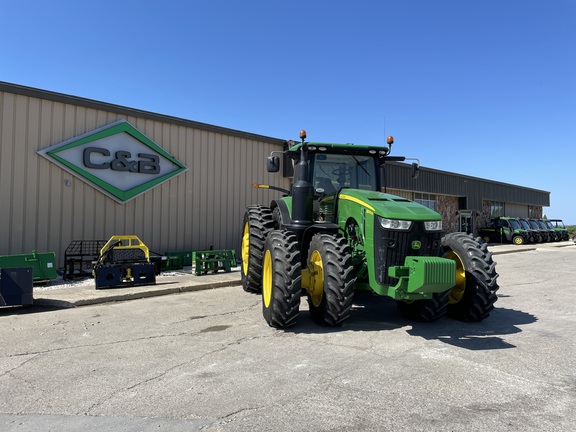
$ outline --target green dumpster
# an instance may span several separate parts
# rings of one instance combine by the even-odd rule
[[[165,256],[176,257],[178,256],[182,258],[182,265],[185,266],[192,266],[193,256],[193,251],[178,251],[174,252],[165,252],[164,254]]]
[[[34,282],[42,282],[54,279],[57,277],[57,266],[54,252],[40,253],[34,251],[30,254],[26,254],[4,255],[0,256],[0,268],[32,268]]]

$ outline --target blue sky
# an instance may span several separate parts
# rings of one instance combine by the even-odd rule
[[[423,166],[550,191],[551,205],[544,213],[576,225],[574,170],[576,166],[576,0],[374,0],[366,1],[316,0],[281,2],[270,0],[111,1],[83,2],[68,0],[0,0],[0,80],[137,108],[278,138],[298,139],[299,129],[307,129],[310,141],[384,144],[387,134],[396,137],[395,153],[419,158]]]

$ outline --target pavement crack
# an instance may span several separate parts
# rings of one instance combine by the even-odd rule
[[[178,337],[181,336],[189,335],[189,332],[181,332],[179,333],[153,336],[149,336],[131,339],[126,339],[107,342],[87,344],[82,344],[64,347],[53,348],[49,349],[22,353],[10,354],[4,357],[8,358],[15,357],[30,355],[35,355],[46,354],[63,351],[72,350],[79,348],[85,348],[96,347],[109,346],[146,340],[147,340]]]
[[[18,357],[28,355],[32,356],[31,357],[18,365],[10,369],[5,371],[2,373],[0,373],[0,377],[2,377],[10,374],[14,371],[17,370],[36,358],[39,354],[23,354],[19,355],[5,356],[8,358]]]

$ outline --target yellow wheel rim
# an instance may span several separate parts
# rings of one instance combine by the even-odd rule
[[[263,282],[262,291],[264,304],[267,309],[270,306],[272,294],[272,265],[270,251],[267,250],[265,253],[263,265],[262,284]]]
[[[518,245],[519,245],[523,243],[523,239],[520,237],[518,236],[514,238],[514,243]]]
[[[308,264],[308,268],[310,275],[310,283],[308,288],[308,292],[312,303],[315,307],[319,307],[321,303],[323,295],[324,286],[323,267],[322,259],[320,253],[316,250],[312,252],[310,260]]]
[[[246,223],[244,228],[244,232],[242,238],[241,252],[242,256],[242,270],[244,275],[247,275],[248,270],[249,258],[249,225],[250,224]]]
[[[450,291],[449,296],[449,300],[450,304],[454,304],[459,302],[462,298],[464,294],[466,286],[466,278],[465,269],[462,261],[458,255],[453,251],[448,251],[445,255],[446,258],[451,259],[456,262],[456,283]]]

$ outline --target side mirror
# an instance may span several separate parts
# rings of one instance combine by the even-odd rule
[[[418,163],[412,163],[412,178],[414,179],[418,178],[419,174],[419,167]]]
[[[267,159],[267,171],[270,172],[278,172],[280,168],[280,160],[278,156],[269,156]]]

